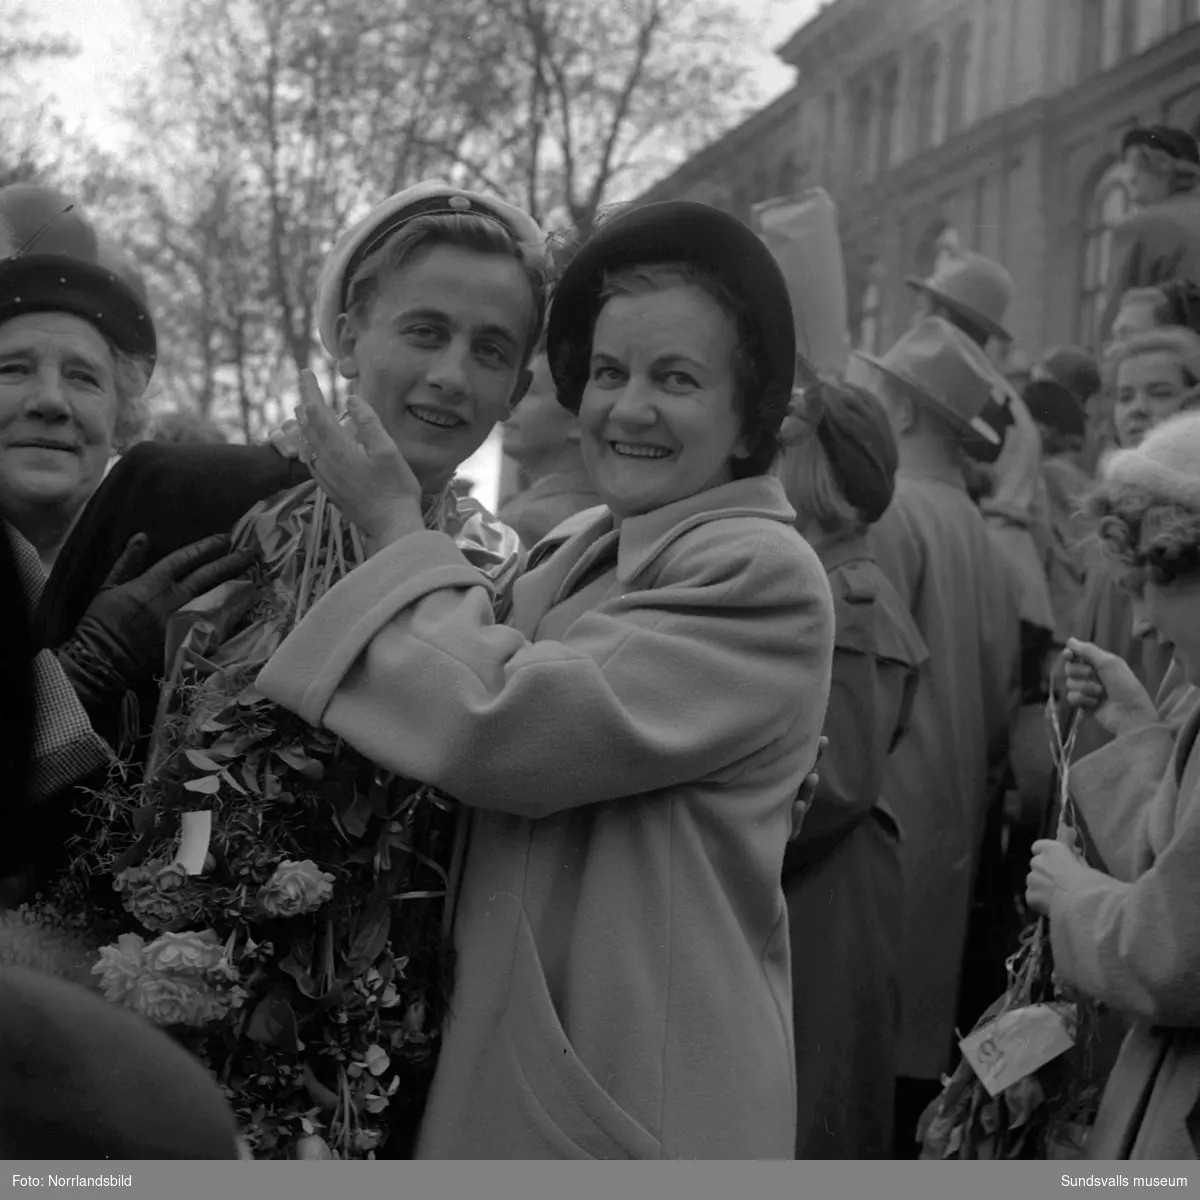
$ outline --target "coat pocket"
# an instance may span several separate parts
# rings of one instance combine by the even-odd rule
[[[545,982],[544,974],[531,929],[523,915],[517,930],[511,994],[502,1024],[503,1035],[525,1085],[521,1102],[530,1106],[521,1124],[527,1129],[535,1129],[546,1139],[545,1156],[608,1159],[661,1159],[661,1143],[612,1099],[578,1058],[564,1031]]]

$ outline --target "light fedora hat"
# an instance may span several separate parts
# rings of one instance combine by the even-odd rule
[[[1002,444],[1002,435],[981,417],[997,386],[997,374],[991,362],[979,347],[943,317],[928,317],[908,331],[880,358],[856,351],[856,356],[898,386],[919,403],[932,407],[964,431],[970,431],[994,446]]]
[[[350,285],[358,269],[367,258],[408,222],[423,216],[479,215],[495,221],[506,229],[514,240],[537,257],[545,253],[545,235],[534,219],[522,210],[494,196],[457,188],[441,180],[430,180],[415,185],[389,197],[341,235],[327,257],[318,280],[317,307],[318,328],[322,342],[330,354],[337,355],[337,319],[345,312]]]
[[[969,251],[943,259],[934,275],[927,279],[909,277],[906,281],[909,287],[926,293],[962,317],[976,325],[992,336],[1009,341],[1014,340],[1003,324],[1014,290],[1014,282],[1008,271],[997,262]]]

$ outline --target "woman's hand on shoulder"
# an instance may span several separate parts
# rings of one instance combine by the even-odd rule
[[[1068,705],[1091,714],[1111,735],[1118,736],[1158,723],[1159,716],[1153,701],[1128,664],[1118,656],[1103,650],[1094,644],[1071,638],[1064,653],[1063,674]]]

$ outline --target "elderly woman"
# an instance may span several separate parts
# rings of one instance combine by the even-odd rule
[[[1171,416],[1195,402],[1200,381],[1200,336],[1188,329],[1164,327],[1133,336],[1111,348],[1109,365],[1114,393],[1112,417],[1115,442],[1122,449],[1136,448],[1152,429]],[[1075,638],[1095,644],[1128,662],[1152,696],[1158,691],[1170,665],[1170,648],[1145,635],[1147,631],[1133,620],[1129,595],[1118,579],[1107,557],[1093,544],[1088,547],[1082,596],[1070,625]],[[1101,724],[1089,721],[1081,726],[1076,747],[1080,758],[1109,740]]]
[[[1116,229],[1112,250],[1113,269],[1108,286],[1108,296],[1100,330],[1107,340],[1122,298],[1130,289],[1155,287],[1176,279],[1200,280],[1200,149],[1195,138],[1186,131],[1160,126],[1134,128],[1124,135],[1121,150],[1137,208]]]
[[[1113,743],[1074,765],[1071,776],[1072,794],[1107,864],[1107,874],[1082,864],[1066,846],[1052,840],[1037,843],[1026,890],[1030,905],[1049,916],[1056,969],[1061,978],[1134,1022],[1107,1086],[1088,1149],[1095,1158],[1192,1159],[1197,1155],[1195,1112],[1200,1099],[1200,756],[1196,751],[1200,712],[1193,711],[1177,739],[1162,723],[1147,693],[1121,659],[1087,643],[1071,642],[1067,673],[1069,702],[1092,711],[1114,737]],[[1184,414],[1158,427],[1136,448],[1115,454],[1089,507],[1100,518],[1104,547],[1160,637],[1171,643],[1189,683],[1200,684],[1200,415]]]
[[[0,232],[8,252],[0,261],[0,507],[30,608],[39,602],[51,567],[100,482],[114,450],[135,434],[141,420],[141,399],[155,362],[156,344],[153,324],[141,298],[98,261],[96,234],[67,198],[46,189],[16,184],[0,192]],[[171,612],[245,566],[245,556],[227,556],[227,541],[213,538],[151,566],[143,543],[133,541],[99,593],[94,589],[59,642],[35,659],[40,705],[30,789],[34,799],[44,798],[103,764],[117,741],[123,696],[161,671],[165,623]],[[5,858],[30,848],[10,839],[3,851]]]
[[[783,861],[791,943],[798,1104],[797,1159],[890,1159],[900,1007],[898,949],[904,934],[904,889],[896,821],[882,794],[884,766],[889,752],[903,738],[919,671],[929,654],[906,606],[877,565],[864,536],[892,502],[898,453],[885,410],[872,395],[850,385],[828,384],[805,389],[796,415],[789,419],[788,443],[778,470],[801,531],[817,552],[829,578],[834,599],[835,637],[830,698],[824,729],[830,740],[812,808]]]
[[[495,623],[490,592],[450,539],[422,527],[419,481],[373,414],[355,403],[351,431],[337,424],[309,377],[303,422],[321,485],[369,535],[377,553],[327,594],[275,653],[256,684],[270,698],[344,738],[378,764],[432,782],[476,811],[458,910],[456,995],[417,1152],[431,1158],[792,1158],[796,1117],[788,926],[781,876],[796,791],[814,760],[828,696],[833,627],[828,581],[770,470],[790,395],[796,350],[787,287],[767,248],[738,220],[701,204],[671,203],[643,207],[605,224],[566,267],[551,310],[547,345],[560,401],[580,415],[584,460],[606,508],[581,514],[544,541],[517,585],[508,627]]]

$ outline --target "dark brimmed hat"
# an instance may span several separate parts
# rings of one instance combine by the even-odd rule
[[[778,428],[787,413],[795,371],[796,346],[792,311],[787,284],[776,260],[762,240],[741,220],[716,208],[687,200],[651,204],[627,211],[600,228],[574,255],[556,286],[548,321],[547,347],[558,398],[571,412],[578,412],[587,375],[561,352],[566,345],[590,338],[601,304],[603,282],[606,272],[637,265],[683,263],[705,270],[720,280],[740,300],[750,314],[756,345],[749,348],[761,368],[763,381],[761,396],[747,398],[758,410],[762,426]]]
[[[1174,158],[1200,166],[1200,147],[1192,135],[1183,130],[1161,125],[1137,127],[1126,132],[1122,138],[1121,149],[1122,156],[1133,146],[1143,146],[1163,152]]]
[[[52,311],[67,312],[90,322],[121,351],[153,363],[158,352],[153,319],[143,299],[114,271],[102,264],[96,232],[77,206],[55,190],[18,183],[0,190],[0,297],[0,323],[27,313]]]
[[[1022,396],[1033,421],[1050,428],[1065,436],[1083,436],[1086,432],[1086,414],[1083,404],[1062,384],[1052,379],[1038,379],[1028,383]]]
[[[1080,403],[1085,404],[1102,388],[1102,382],[1096,359],[1085,348],[1074,346],[1056,346],[1047,351],[1041,361],[1034,369],[1034,378],[1050,378],[1067,389]]]

